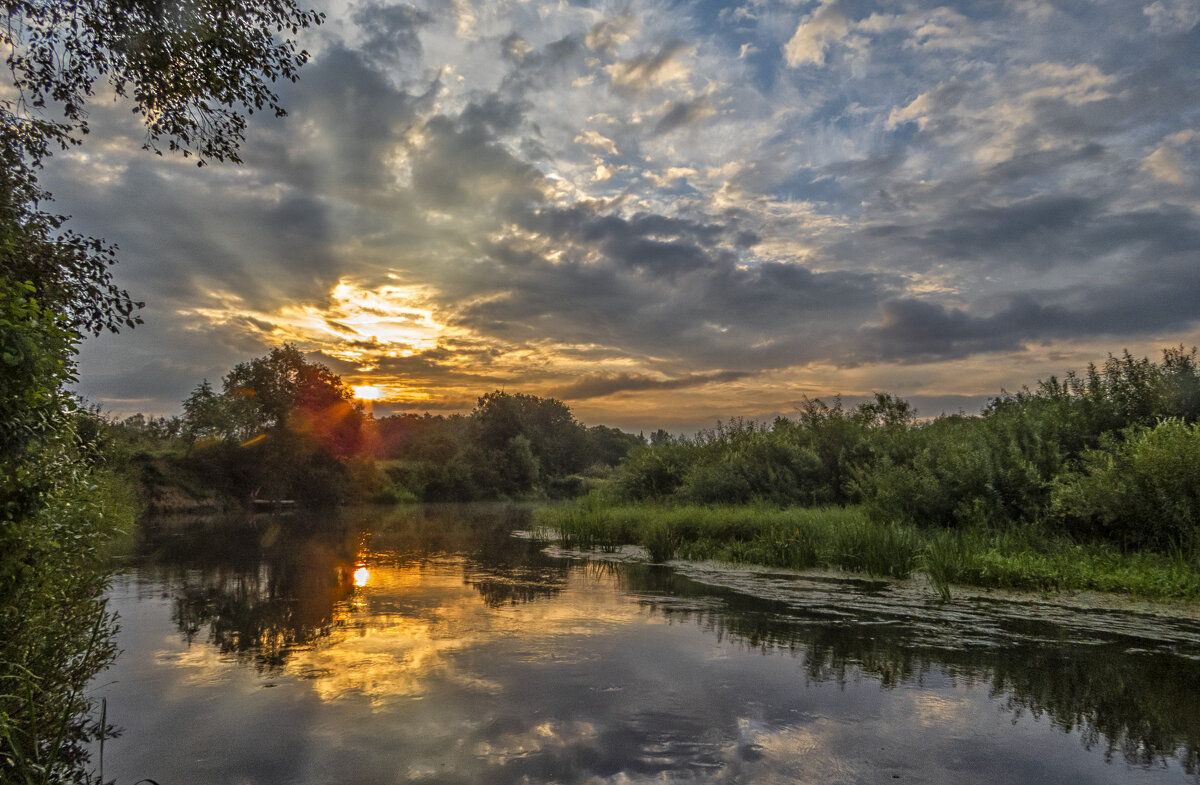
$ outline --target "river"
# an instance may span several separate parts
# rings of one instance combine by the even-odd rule
[[[149,777],[161,785],[364,783],[964,783],[1200,783],[1200,622],[1180,615],[1066,607],[1054,598],[973,598],[940,603],[930,590],[858,579],[690,564],[650,565],[629,553],[583,555],[559,550],[530,536],[528,510],[513,506],[437,506],[251,518],[148,521],[127,569],[112,584],[109,603],[120,615],[119,660],[94,686],[122,734],[104,744],[103,776],[124,785]]]

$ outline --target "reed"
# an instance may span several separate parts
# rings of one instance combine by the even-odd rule
[[[950,601],[954,585],[1037,591],[1100,591],[1153,600],[1200,600],[1200,559],[1192,553],[1124,553],[1108,543],[1081,545],[1031,524],[1001,529],[982,526],[957,529],[916,527],[875,521],[860,507],[782,508],[764,504],[728,506],[674,505],[666,503],[615,504],[587,497],[572,503],[545,506],[535,511],[535,525],[572,548],[611,550],[622,544],[641,544],[655,563],[675,557],[798,569],[833,568],[879,577],[904,578],[916,572],[924,573],[936,595]]]

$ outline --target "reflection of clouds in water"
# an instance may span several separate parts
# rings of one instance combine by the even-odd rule
[[[424,697],[431,680],[448,678],[447,652],[463,647],[467,642],[436,637],[430,624],[391,615],[378,620],[379,626],[353,631],[331,644],[296,652],[286,668],[287,673],[305,677],[316,697],[323,701],[333,701],[363,695],[374,705],[392,701]]]
[[[1126,771],[1043,720],[1013,720],[999,697],[1028,695],[1033,710],[1073,718],[1093,704],[1112,705],[1111,678],[1072,691],[1073,702],[1042,706],[1072,662],[1096,680],[1097,647],[1056,648],[1050,661],[1038,662],[1031,629],[1012,633],[993,623],[989,647],[947,645],[964,626],[977,641],[980,612],[955,621],[921,603],[884,597],[874,585],[724,570],[732,586],[695,583],[680,570],[555,561],[507,536],[494,538],[504,557],[484,558],[478,532],[435,523],[424,529],[392,532],[393,540],[421,542],[420,550],[351,547],[336,559],[278,560],[235,582],[202,581],[224,589],[225,603],[209,603],[240,641],[283,641],[278,669],[256,672],[245,652],[224,653],[200,631],[186,652],[172,636],[151,637],[143,649],[169,702],[165,707],[147,706],[149,728],[175,716],[187,736],[154,741],[182,761],[218,748],[232,771],[260,771],[246,782],[279,782],[282,762],[295,762],[293,783],[337,782],[349,771],[361,782],[561,783],[567,785],[693,781],[706,783],[887,782],[896,774],[908,781],[959,783],[1064,779],[1117,782]],[[1168,742],[1190,727],[1173,700],[1164,700]],[[202,781],[142,764],[117,778],[132,781],[150,772],[160,781]],[[1132,684],[1129,695],[1158,693],[1114,662],[1112,672]],[[352,572],[360,565],[371,571],[366,586],[353,587]],[[448,542],[480,548],[452,557]],[[1144,716],[1130,707],[1119,729]],[[1010,769],[1005,755],[1023,762],[1024,770]],[[205,615],[180,617],[200,625]]]
[[[910,716],[923,727],[962,727],[966,725],[968,716],[978,708],[965,696],[956,695],[952,697],[945,694],[935,694],[923,692],[905,692],[901,698],[910,701],[913,707]]]
[[[541,754],[561,755],[565,752],[596,743],[600,733],[595,725],[589,722],[549,720],[523,731],[503,733],[475,744],[473,752],[477,759],[490,766],[503,767],[519,759]]]
[[[506,641],[515,647],[514,660],[521,663],[586,661],[594,655],[583,642],[590,637],[602,635],[637,619],[637,606],[613,602],[614,578],[590,581],[585,591],[572,594],[572,602],[493,607],[481,602],[478,589],[464,580],[462,563],[454,559],[446,563],[370,567],[370,585],[355,594],[352,613],[343,606],[335,611],[336,630],[329,639],[293,651],[284,672],[305,679],[316,696],[325,702],[365,695],[373,706],[421,698],[449,687],[481,694],[500,694],[504,684],[472,672],[472,656]]]
[[[781,728],[761,721],[748,718],[740,718],[738,722],[740,758],[753,757],[762,759],[760,770],[755,770],[755,782],[764,784],[803,782],[824,783],[856,781],[855,771],[845,758],[835,753],[836,742],[846,731],[844,724],[821,718],[801,726]]]
[[[181,686],[193,687],[231,683],[230,658],[212,647],[205,645],[188,645],[184,650],[176,650],[178,643],[175,638],[164,641],[164,648],[153,651],[152,658],[156,665],[170,668],[178,674],[178,680]]]

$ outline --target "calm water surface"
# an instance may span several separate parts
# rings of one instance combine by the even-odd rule
[[[941,605],[926,593],[874,583],[689,565],[670,567],[562,553],[519,533],[529,527],[527,510],[501,507],[435,507],[231,521],[163,522],[147,526],[133,569],[114,583],[110,600],[121,616],[121,659],[98,683],[111,721],[125,729],[104,751],[104,776],[126,784],[151,777],[162,785],[220,783],[891,783],[1197,783],[1200,758],[1200,623],[1127,613],[1066,610],[1053,604],[970,600]]]

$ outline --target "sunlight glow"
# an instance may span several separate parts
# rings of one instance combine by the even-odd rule
[[[362,587],[366,585],[370,578],[370,572],[365,566],[363,567],[359,567],[354,573],[353,577],[355,586]]]
[[[359,385],[352,388],[355,399],[366,401],[373,401],[382,398],[383,391],[378,387],[370,385]]]
[[[434,293],[426,286],[390,284],[370,289],[349,278],[342,278],[330,292],[328,304],[323,306],[307,303],[285,305],[272,312],[248,310],[244,299],[235,293],[213,291],[208,294],[215,302],[213,306],[180,311],[180,315],[200,317],[209,323],[239,325],[275,343],[290,342],[305,346],[319,346],[332,357],[365,366],[376,366],[381,358],[409,357],[437,347],[440,339],[452,331],[435,319],[430,305]]]

